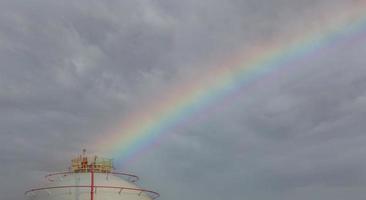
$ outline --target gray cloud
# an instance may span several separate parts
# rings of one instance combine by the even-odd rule
[[[336,8],[348,8],[354,6],[358,1],[311,0],[237,1],[149,1],[145,0],[129,1],[78,1],[68,2],[35,0],[29,1],[4,1],[0,1],[0,147],[1,151],[0,190],[6,200],[22,199],[24,191],[40,182],[41,177],[48,171],[62,170],[67,167],[69,158],[85,147],[93,150],[94,138],[117,124],[122,118],[159,97],[163,97],[168,89],[207,71],[241,49],[249,49],[259,42],[278,40],[285,41],[289,35],[323,26]],[[142,186],[158,190],[162,195],[161,199],[265,199],[360,199],[365,195],[364,188],[366,183],[364,154],[366,138],[363,133],[365,113],[365,40],[362,38],[356,41],[345,42],[324,50],[314,57],[296,60],[292,65],[283,68],[244,87],[234,95],[211,106],[211,110],[197,115],[195,119],[166,134],[159,146],[142,155],[139,159],[125,166],[142,177]]]

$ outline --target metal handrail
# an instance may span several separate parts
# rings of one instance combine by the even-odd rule
[[[126,173],[118,172],[107,172],[103,174],[106,174],[108,176],[110,174],[122,176],[125,176],[129,178],[127,180],[134,183],[135,181],[136,183],[139,179],[139,177],[135,175]],[[60,172],[47,174],[45,177],[48,181],[53,182],[56,180],[50,178],[53,176],[59,175],[63,175],[65,176],[69,174],[78,174],[81,172],[73,172],[67,171],[65,172]],[[97,173],[103,173],[101,172],[94,172]]]
[[[160,194],[156,192],[150,190],[135,188],[123,187],[111,186],[99,185],[95,185],[94,188],[98,188],[115,189],[119,189],[119,193],[120,195],[123,190],[139,191],[138,195],[140,196],[143,193],[145,193],[153,199],[160,197]],[[24,193],[26,195],[32,192],[37,192],[37,191],[53,189],[72,188],[89,188],[92,186],[86,185],[72,185],[70,186],[59,186],[47,187],[37,188],[29,190]]]

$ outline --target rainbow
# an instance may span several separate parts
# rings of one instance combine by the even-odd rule
[[[165,135],[176,126],[180,125],[199,112],[204,112],[206,107],[226,98],[240,91],[240,89],[250,83],[263,77],[279,68],[292,65],[294,61],[312,55],[317,55],[324,48],[331,47],[345,41],[351,41],[366,31],[366,10],[365,3],[361,1],[356,5],[352,5],[352,9],[346,8],[340,9],[340,12],[334,11],[337,15],[327,21],[325,26],[286,38],[285,42],[274,41],[256,45],[256,47],[240,52],[215,68],[207,72],[200,76],[199,80],[191,81],[174,87],[169,91],[166,92],[167,95],[131,114],[123,120],[109,133],[105,134],[99,138],[96,146],[101,148],[100,151],[110,154],[120,161],[126,162],[134,158],[145,150],[153,146]]]

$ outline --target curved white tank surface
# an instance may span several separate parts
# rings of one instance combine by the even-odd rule
[[[109,170],[105,171],[105,166],[103,166],[103,170],[93,162],[92,164],[88,163],[88,165],[81,165],[67,172],[55,173],[46,176],[48,183],[42,187],[31,189],[25,193],[28,199],[29,200],[152,200],[160,196],[158,193],[138,187],[135,183],[139,178],[137,176],[123,173],[114,172]]]

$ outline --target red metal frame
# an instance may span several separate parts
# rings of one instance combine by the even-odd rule
[[[139,179],[139,177],[135,175],[126,173],[118,172],[109,172],[107,173],[102,173],[108,176],[108,174],[111,174],[121,176],[125,176],[129,178],[127,180],[134,183],[135,181],[136,183]],[[70,174],[80,174],[80,172],[72,172],[66,171],[68,172],[62,172],[52,173],[45,176],[46,179],[51,182],[56,181],[50,177],[54,176],[61,175],[62,175],[66,176]],[[103,172],[93,172],[96,173],[101,173]]]
[[[115,189],[119,189],[119,193],[120,193],[124,190],[137,191],[140,193],[137,195],[141,195],[142,193],[146,193],[153,199],[160,197],[160,194],[156,192],[149,190],[141,189],[137,188],[121,187],[113,186],[97,185],[92,186],[95,188]],[[45,187],[32,189],[25,192],[25,196],[26,195],[29,193],[44,190],[54,189],[71,188],[91,188],[91,186],[89,185],[74,185],[70,186],[63,186]]]

